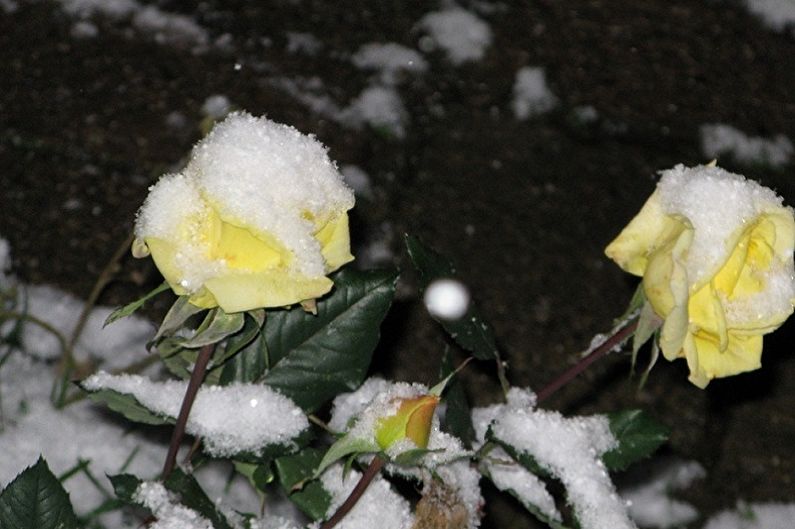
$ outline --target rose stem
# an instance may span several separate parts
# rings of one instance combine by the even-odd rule
[[[203,380],[207,366],[214,350],[215,343],[203,346],[200,350],[190,378],[182,404],[172,435],[167,456],[164,465],[161,479],[165,481],[170,475],[174,468],[178,450],[185,432],[185,428],[189,414],[199,388]]]
[[[320,526],[320,529],[331,529],[340,522],[343,518],[355,505],[363,494],[370,483],[378,474],[386,462],[379,455],[375,455],[362,476],[348,497],[344,502],[330,518]]]
[[[617,345],[622,343],[632,335],[637,327],[638,323],[637,318],[616,331],[586,356],[579,360],[576,364],[560,375],[537,393],[537,402],[541,402],[545,400],[562,387],[569,383],[578,375],[596,361],[603,357]]]

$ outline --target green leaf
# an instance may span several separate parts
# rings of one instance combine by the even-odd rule
[[[275,465],[280,484],[285,492],[300,510],[315,520],[324,519],[332,500],[331,495],[324,489],[319,481],[312,481],[306,482],[320,463],[323,453],[320,449],[308,448],[297,454],[275,459]],[[295,487],[304,484],[299,490]]]
[[[604,454],[601,458],[609,470],[623,470],[633,463],[643,458],[647,457],[669,438],[670,431],[666,426],[659,423],[641,410],[634,409],[615,412],[608,414],[611,432],[619,443],[618,447]]]
[[[254,311],[244,312],[244,323],[240,331],[229,336],[225,341],[223,347],[218,347],[212,359],[211,369],[219,367],[253,341],[261,332],[265,319],[265,312],[262,308]]]
[[[264,378],[264,382],[291,399],[306,411],[312,411],[339,393],[356,389],[364,379],[380,334],[380,325],[392,302],[398,275],[393,271],[370,271],[366,272],[344,269],[334,277],[334,288],[331,295],[317,302],[317,315],[308,314],[300,309],[269,311],[265,332],[272,367]]]
[[[441,426],[443,431],[447,432],[459,438],[467,448],[471,448],[475,435],[470,408],[462,382],[457,377],[453,377],[447,386],[443,399],[447,406]],[[451,353],[448,349],[443,356],[440,377],[447,377],[454,372]]]
[[[36,463],[19,474],[0,494],[0,527],[18,529],[78,529],[78,522],[68,496],[58,479],[53,475],[44,459],[40,457]]]
[[[221,308],[217,308],[210,311],[194,335],[179,342],[180,347],[192,349],[219,342],[225,338],[243,329],[245,317],[243,312],[231,313],[232,314],[225,313]]]
[[[186,474],[179,468],[175,468],[166,480],[164,484],[168,490],[179,495],[181,504],[197,512],[211,522],[214,529],[234,529],[215,504],[206,494],[192,475]]]
[[[269,485],[275,477],[272,471],[270,462],[261,464],[234,460],[233,463],[236,471],[247,478],[251,485],[256,489],[262,492],[266,491]]]
[[[143,481],[131,474],[120,474],[116,475],[108,476],[114,489],[117,498],[123,502],[130,505],[139,505],[133,499],[134,494],[142,482]]]
[[[103,325],[103,327],[108,325],[122,318],[130,315],[142,307],[145,303],[147,301],[158,294],[170,288],[167,282],[165,282],[160,285],[139,299],[115,310],[107,317]]]
[[[219,380],[219,384],[224,385],[228,385],[234,382],[241,382],[248,383],[255,382],[261,379],[267,370],[268,366],[268,354],[267,343],[263,335],[264,334],[260,334],[237,354],[225,362],[221,368],[221,372]]]
[[[467,313],[461,318],[457,320],[436,319],[459,346],[472,353],[476,358],[483,360],[500,359],[499,353],[491,326],[483,319],[474,303],[470,303]],[[451,262],[444,257],[422,243],[418,238],[406,235],[406,244],[410,259],[419,273],[420,287],[423,292],[433,280],[441,278],[454,278],[456,274],[455,269]]]
[[[193,316],[207,309],[205,309],[189,303],[189,296],[179,296],[167,313],[162,322],[151,343],[156,343],[161,338],[172,334],[181,327]]]
[[[646,297],[642,282],[640,282],[637,287],[624,313],[615,321],[620,322],[625,321],[637,313],[646,302]]]
[[[83,388],[88,393],[88,397],[93,401],[105,404],[111,409],[123,415],[128,419],[134,422],[153,425],[161,425],[174,423],[174,419],[162,416],[149,410],[138,402],[132,395],[120,393],[112,390],[104,389],[97,391],[89,391]]]

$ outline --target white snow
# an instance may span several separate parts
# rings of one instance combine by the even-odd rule
[[[144,345],[155,329],[151,323],[135,315],[119,320],[112,327],[102,328],[106,319],[113,309],[107,307],[96,307],[90,314],[74,350],[74,357],[82,361],[90,360],[107,369],[121,368],[145,357],[147,353]],[[50,286],[30,286],[21,291],[19,305],[26,306],[28,313],[51,324],[67,341],[71,335],[83,310],[84,302],[65,292]],[[28,353],[39,358],[56,358],[62,354],[61,342],[48,330],[31,322],[25,322],[21,341],[23,349]]]
[[[286,46],[287,52],[292,54],[301,53],[311,56],[316,55],[323,47],[323,43],[316,37],[310,33],[298,32],[293,32],[287,31],[286,36],[287,41]]]
[[[417,24],[418,28],[427,33],[427,38],[420,42],[421,50],[430,51],[435,48],[440,48],[446,55],[449,61],[456,65],[481,59],[492,40],[492,32],[487,23],[468,11],[457,7],[453,7],[446,9],[426,14]]]
[[[154,237],[172,241],[181,248],[178,267],[183,273],[181,284],[191,293],[202,287],[205,280],[227,270],[225,260],[208,258],[201,235],[190,231],[207,216],[210,201],[221,218],[274,238],[292,252],[295,258],[289,263],[290,271],[313,277],[324,276],[325,266],[319,242],[314,238],[315,224],[306,217],[311,217],[322,223],[351,208],[354,202],[353,192],[345,185],[333,162],[328,157],[326,148],[312,136],[302,134],[294,128],[244,113],[234,112],[218,125],[193,149],[191,159],[182,174],[164,176],[152,188],[137,217],[136,236],[142,239]]]
[[[747,9],[762,20],[767,26],[776,31],[783,31],[795,23],[795,3],[791,0],[745,0],[745,4]]]
[[[376,129],[381,129],[398,138],[403,138],[406,133],[406,124],[408,120],[408,114],[397,91],[392,87],[377,85],[369,85],[344,109],[339,114],[338,119],[344,123],[355,128],[359,128],[366,124]]]
[[[14,0],[0,0],[0,9],[9,14],[15,12],[18,8],[18,3]]]
[[[795,503],[749,503],[739,502],[736,511],[724,511],[713,516],[708,520],[702,529],[789,529],[793,527],[793,520],[795,520]]]
[[[140,33],[148,36],[159,44],[191,47],[195,52],[205,51],[210,41],[209,33],[192,18],[186,15],[164,11],[152,5],[143,5],[136,0],[58,0],[64,13],[81,21],[85,21],[98,15],[117,21],[129,22]],[[79,29],[73,26],[73,35],[79,38],[93,37],[91,30],[86,27]]]
[[[512,108],[516,119],[523,120],[548,112],[558,104],[558,98],[552,93],[547,84],[544,68],[527,66],[519,69],[516,75],[513,91]]]
[[[689,168],[677,164],[673,169],[662,171],[658,190],[663,211],[670,215],[679,215],[687,219],[694,229],[694,237],[688,252],[685,264],[690,285],[698,284],[712,276],[725,261],[728,249],[726,243],[736,233],[763,214],[783,208],[783,200],[771,190],[741,176],[713,166],[700,166]],[[787,256],[786,261],[777,264],[766,275],[767,287],[757,295],[726,303],[727,324],[746,321],[749,315],[772,315],[790,312],[795,293],[795,280],[792,276],[792,256]],[[721,207],[704,208],[704,204],[716,204]]]
[[[446,320],[456,320],[465,315],[468,309],[470,298],[468,290],[461,282],[453,279],[438,279],[429,284],[424,294],[423,300],[429,313],[435,317]]]
[[[228,115],[232,109],[232,105],[228,97],[222,94],[215,94],[206,98],[202,105],[201,110],[204,115],[213,119],[218,120],[222,119]]]
[[[212,523],[195,511],[177,503],[162,484],[158,482],[142,482],[136,490],[133,496],[134,500],[147,508],[158,519],[152,524],[147,526],[151,529],[213,529]]]
[[[559,479],[565,485],[568,499],[572,506],[583,529],[631,529],[636,527],[629,518],[624,503],[618,496],[600,456],[616,446],[616,441],[609,428],[607,417],[598,415],[587,417],[564,418],[560,413],[543,410],[535,410],[527,405],[534,402],[534,395],[513,388],[508,395],[508,405],[497,413],[491,427],[496,438],[513,447],[518,451],[532,456],[540,465]],[[487,411],[484,417],[480,417],[479,428],[490,417]],[[534,486],[532,494],[539,494],[540,490]]]
[[[346,184],[353,189],[356,196],[369,199],[373,197],[373,191],[370,177],[364,170],[357,166],[348,164],[340,167],[340,171]]]
[[[85,19],[99,14],[114,19],[120,19],[131,15],[136,11],[141,9],[141,5],[135,0],[59,0],[62,8],[66,13],[74,17]]]
[[[540,478],[513,460],[503,448],[497,447],[488,453],[482,463],[486,474],[499,490],[510,492],[526,506],[537,509],[543,514],[553,520],[562,521],[562,517],[556,508],[555,501]],[[476,443],[474,448],[478,449],[484,444],[488,428],[494,420],[507,410],[509,406],[500,404],[484,408],[474,408],[471,413],[476,436]],[[535,397],[530,392],[520,392],[516,387],[509,390],[513,396],[513,406],[517,406],[520,400]],[[532,400],[525,400],[524,403],[532,403]],[[520,407],[531,407],[523,403]]]
[[[410,529],[414,523],[414,519],[409,502],[402,496],[394,492],[387,481],[379,476],[374,479],[357,503],[336,527],[340,529],[371,529],[377,525],[378,529]],[[332,501],[326,516],[330,517],[347,498],[361,477],[361,473],[355,470],[351,470],[344,475],[342,464],[334,464],[321,477],[322,486],[332,495]],[[317,523],[309,527],[318,527]]]
[[[294,446],[292,439],[308,428],[309,424],[302,411],[288,398],[261,384],[233,384],[228,386],[203,386],[199,390],[186,426],[186,432],[202,438],[206,452],[215,457],[226,457],[242,452],[259,453],[268,445]],[[141,405],[160,415],[177,418],[188,382],[175,380],[155,382],[137,375],[112,375],[100,372],[83,381],[83,386],[90,391],[109,389],[119,393],[132,395]]]
[[[192,18],[185,15],[165,12],[153,6],[146,6],[136,11],[132,19],[132,25],[141,32],[150,36],[159,44],[170,45],[176,44],[195,47],[198,51],[207,46],[210,39],[206,30],[195,22]]]
[[[352,63],[360,69],[377,71],[379,75],[379,81],[385,85],[395,85],[401,79],[401,75],[407,73],[421,73],[427,70],[427,62],[417,51],[396,43],[369,43],[360,47],[351,58]]]
[[[620,495],[627,502],[630,516],[639,526],[663,529],[683,526],[696,520],[700,513],[690,504],[672,497],[671,492],[686,490],[695,481],[703,478],[706,474],[705,470],[698,462],[681,460],[676,458],[665,458],[652,463],[645,463],[642,469],[643,473],[638,470],[636,475],[643,476],[641,480],[619,490]]]
[[[785,166],[789,163],[795,149],[791,141],[783,134],[779,134],[770,139],[757,136],[750,136],[732,126],[724,124],[705,124],[700,128],[702,148],[705,155],[710,158],[718,158],[726,154],[738,162],[748,164],[763,164],[778,168]],[[795,7],[795,3],[790,4]]]

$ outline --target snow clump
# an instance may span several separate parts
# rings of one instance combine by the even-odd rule
[[[480,60],[485,55],[485,51],[492,42],[492,33],[490,27],[482,20],[473,14],[461,8],[454,7],[444,10],[428,13],[417,23],[417,27],[427,33],[427,37],[420,42],[421,50],[430,51],[436,48],[440,48],[454,65],[459,65],[469,61]]]
[[[344,123],[355,128],[360,128],[366,124],[376,129],[381,129],[398,138],[403,138],[406,133],[406,123],[408,119],[408,114],[398,93],[393,87],[374,85],[369,85],[340,113],[338,118]]]
[[[426,290],[423,299],[427,309],[432,316],[446,320],[455,320],[459,319],[466,314],[469,304],[470,297],[467,289],[461,282],[451,279],[440,279],[432,282]]]
[[[476,430],[482,432],[490,426],[495,438],[513,447],[518,453],[532,456],[539,465],[558,478],[565,485],[568,498],[583,529],[600,529],[606,527],[613,529],[634,529],[635,525],[629,519],[625,505],[616,492],[606,468],[599,457],[617,446],[617,442],[610,430],[608,418],[602,415],[586,417],[565,418],[557,412],[533,409],[535,394],[514,388],[509,391],[507,405],[474,414]],[[521,499],[527,502],[540,501],[543,509],[554,519],[555,514],[547,496],[538,486],[526,485],[531,487]],[[522,489],[520,484],[502,484],[510,490]]]
[[[316,228],[307,218],[327,219],[354,206],[354,194],[344,183],[335,165],[329,158],[325,147],[312,136],[304,135],[292,127],[235,111],[222,121],[193,149],[191,159],[182,173],[165,175],[153,186],[137,217],[135,235],[142,240],[150,237],[171,241],[180,248],[178,268],[184,273],[180,284],[190,292],[204,284],[205,280],[223,274],[229,265],[222,259],[207,258],[200,235],[185,239],[181,227],[186,219],[201,218],[208,215],[209,202],[222,219],[232,219],[254,231],[272,236],[292,253],[291,269],[309,277],[325,276],[325,262],[318,242],[313,235]]]
[[[688,168],[680,164],[671,169],[663,171],[658,187],[662,209],[666,214],[686,218],[693,228],[694,237],[685,262],[689,284],[696,284],[712,274],[716,266],[724,262],[727,250],[725,242],[750,222],[769,212],[783,207],[783,200],[774,191],[744,177],[714,166],[700,166]],[[766,281],[776,288],[767,288],[757,295],[728,300],[726,316],[728,324],[752,320],[759,313],[769,314],[788,313],[791,309],[791,300],[795,298],[795,278],[791,277],[792,260],[782,266],[766,272]],[[703,204],[720,204],[720,207],[705,208]]]
[[[262,384],[232,384],[227,386],[204,386],[200,388],[186,426],[186,431],[203,439],[207,452],[214,457],[228,457],[241,452],[259,453],[268,445],[293,445],[293,440],[310,426],[302,411],[288,398]],[[187,386],[187,382],[174,380],[163,382],[153,382],[146,378],[135,375],[111,375],[102,371],[83,381],[83,387],[89,391],[110,390],[133,396],[141,405],[159,415],[176,418]],[[228,410],[237,410],[233,415]]]
[[[558,98],[552,93],[547,84],[544,69],[539,67],[523,67],[517,72],[513,90],[514,97],[512,103],[514,115],[517,119],[522,120],[545,113],[554,108],[558,103]]]
[[[197,512],[175,502],[162,483],[156,482],[142,482],[133,494],[133,500],[147,508],[157,520],[152,524],[147,526],[151,529],[214,529],[212,523]]]
[[[724,511],[713,516],[708,520],[703,529],[780,529],[791,528],[795,517],[795,503],[747,503],[739,502],[736,511]]]
[[[380,82],[386,85],[396,85],[402,73],[421,73],[427,70],[427,61],[416,51],[396,43],[370,43],[362,46],[351,58],[352,63],[357,67],[364,70],[374,70],[379,72]]]
[[[368,487],[363,495],[353,508],[336,527],[343,529],[372,529],[377,522],[378,529],[410,529],[414,523],[414,519],[409,502],[402,496],[393,491],[389,482],[379,475]],[[327,518],[334,514],[340,506],[347,498],[361,477],[361,473],[355,470],[344,471],[342,464],[334,464],[321,477],[321,482],[324,489],[331,494],[332,500],[326,514]],[[313,528],[319,527],[317,523],[309,526]]]
[[[755,136],[749,136],[734,127],[723,124],[706,124],[700,128],[702,148],[705,155],[710,158],[717,158],[722,155],[729,155],[738,162],[748,164],[766,164],[775,168],[779,168],[789,163],[795,149],[791,141],[785,136],[780,134],[771,139]]]
[[[620,488],[620,495],[626,501],[631,518],[640,526],[661,529],[684,526],[696,520],[700,513],[690,504],[672,497],[671,492],[687,489],[695,480],[704,478],[706,474],[705,468],[695,461],[685,461],[675,458],[665,458],[657,461],[650,469],[648,464],[641,470],[635,471],[639,479],[629,486]]]
[[[773,30],[781,32],[795,24],[795,3],[790,0],[745,0],[746,8],[753,14],[760,18],[763,23]]]

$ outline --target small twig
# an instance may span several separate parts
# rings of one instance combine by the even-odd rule
[[[385,464],[385,460],[378,455],[375,455],[360,479],[348,497],[344,502],[330,518],[320,526],[320,529],[331,529],[339,523],[349,511],[353,508],[364,493],[372,480],[377,476],[382,468]]]
[[[173,432],[167,456],[164,465],[162,473],[162,480],[166,480],[174,469],[178,450],[185,432],[185,428],[189,414],[198,391],[204,378],[207,366],[215,348],[215,343],[203,346],[200,350],[190,378],[182,404]]]
[[[87,323],[90,314],[98,301],[99,297],[106,287],[113,279],[118,270],[120,261],[129,249],[134,239],[134,235],[132,232],[118,247],[98,277],[84,305],[77,322],[63,350],[60,365],[62,375],[59,381],[60,385],[59,390],[52,392],[58,394],[54,404],[59,408],[63,407],[68,384],[68,380],[75,363],[74,358],[74,349]]]
[[[617,345],[621,344],[632,335],[636,329],[638,324],[638,320],[636,317],[617,330],[603,342],[592,350],[588,355],[579,360],[576,364],[560,375],[537,393],[537,402],[541,402],[545,400],[562,387],[569,383],[578,375],[596,361],[604,356]]]

